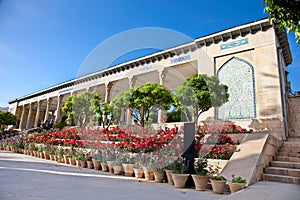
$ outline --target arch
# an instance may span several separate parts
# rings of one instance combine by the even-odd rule
[[[255,87],[254,70],[252,65],[246,61],[239,58],[233,57],[226,62],[222,66],[218,71],[217,75],[221,83],[228,86],[229,100],[218,109],[218,119],[228,120],[229,119],[245,119],[256,118],[256,100]]]

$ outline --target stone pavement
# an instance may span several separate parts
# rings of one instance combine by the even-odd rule
[[[78,200],[84,199],[88,200],[93,199],[120,199],[124,200],[141,199],[149,200],[154,199],[167,199],[201,200],[236,199],[253,199],[258,200],[263,199],[282,200],[300,200],[300,185],[285,184],[270,182],[259,182],[247,188],[232,195],[221,195],[213,194],[211,190],[200,192],[193,189],[177,189],[173,186],[163,183],[154,183],[143,181],[139,181],[134,178],[112,175],[99,171],[79,168],[33,157],[4,151],[0,151],[0,200],[22,200],[67,199]]]

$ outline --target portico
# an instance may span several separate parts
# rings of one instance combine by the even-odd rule
[[[29,129],[52,119],[55,124],[59,123],[62,116],[61,109],[69,95],[85,91],[98,92],[101,97],[101,102],[109,103],[118,93],[149,82],[160,83],[172,92],[189,77],[199,74],[215,75],[228,84],[235,80],[236,82],[230,86],[230,94],[232,98],[227,104],[218,109],[213,108],[203,114],[200,120],[208,118],[215,119],[229,120],[244,127],[255,129],[254,121],[262,119],[269,119],[269,123],[259,125],[271,129],[277,129],[275,136],[280,138],[285,131],[286,124],[285,102],[281,99],[286,99],[288,86],[284,69],[291,63],[291,57],[285,32],[284,32],[269,24],[267,18],[215,33],[210,35],[198,38],[191,42],[136,59],[59,84],[43,90],[10,101],[9,111],[18,116],[18,129]],[[129,113],[123,109],[121,123],[131,124],[131,119]],[[161,123],[162,111],[158,115],[157,123]],[[239,98],[241,94],[246,98]]]

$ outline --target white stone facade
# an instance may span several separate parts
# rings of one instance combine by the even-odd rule
[[[36,127],[39,122],[43,123],[50,116],[54,116],[55,122],[59,121],[61,117],[61,108],[67,97],[75,92],[88,91],[98,92],[102,97],[102,101],[110,102],[115,95],[134,86],[142,85],[148,82],[160,83],[170,90],[174,90],[189,77],[199,74],[218,75],[220,70],[228,65],[232,67],[240,64],[230,64],[232,60],[243,63],[253,71],[247,71],[245,66],[245,73],[250,73],[254,83],[248,81],[253,90],[248,90],[247,94],[253,97],[250,110],[242,106],[247,104],[238,95],[243,88],[235,88],[230,95],[238,103],[231,102],[231,107],[235,107],[235,113],[232,117],[227,119],[243,127],[271,131],[274,136],[281,139],[285,138],[287,125],[286,120],[286,85],[287,81],[285,69],[292,61],[286,34],[268,23],[267,19],[249,23],[196,39],[192,42],[120,64],[113,67],[78,78],[10,101],[9,111],[18,116],[18,128],[22,129]],[[200,120],[209,118],[215,120],[219,119],[218,110],[213,108],[203,114]],[[225,116],[229,116],[232,112],[228,106]],[[231,75],[239,78],[240,70]],[[225,80],[231,72],[227,70]],[[237,109],[240,109],[240,115],[237,114]],[[242,80],[240,85],[245,85]],[[246,114],[249,110],[250,114]]]

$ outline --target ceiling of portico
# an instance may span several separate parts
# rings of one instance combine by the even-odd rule
[[[119,93],[124,91],[128,91],[129,89],[129,79],[127,78],[119,80],[118,80],[110,83],[113,85],[111,85],[110,94],[109,100],[111,100]]]
[[[182,64],[165,68],[166,72],[165,78],[164,80],[164,84],[168,89],[172,91],[176,90],[178,86],[179,86],[188,78],[192,76],[194,76],[198,74],[198,66],[196,62],[191,62],[183,64]]]
[[[149,82],[152,83],[159,83],[159,75],[157,71],[152,71],[154,72],[143,73],[145,74],[136,75],[135,78],[136,78],[134,86],[142,86]]]

